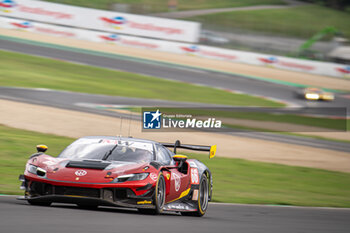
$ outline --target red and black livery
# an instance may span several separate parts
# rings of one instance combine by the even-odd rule
[[[78,139],[61,152],[59,156],[53,157],[46,154],[47,147],[43,145],[37,145],[38,153],[31,156],[27,162],[24,174],[19,176],[22,183],[21,188],[25,190],[25,194],[23,198],[33,205],[49,205],[54,202],[75,204],[83,208],[94,208],[98,206],[113,206],[137,208],[142,213],[158,214],[164,211],[175,211],[185,215],[203,216],[207,210],[208,204],[212,197],[212,175],[209,169],[200,161],[193,159],[189,159],[185,156],[175,154],[178,148],[210,152],[210,158],[215,157],[216,146],[182,145],[178,140],[174,144],[168,143],[160,143],[148,140],[130,138],[103,136],[91,136]],[[173,147],[172,152],[166,147]]]

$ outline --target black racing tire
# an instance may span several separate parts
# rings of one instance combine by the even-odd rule
[[[205,214],[208,207],[209,197],[209,184],[207,176],[204,174],[203,174],[200,181],[198,197],[197,206],[197,211],[191,212],[181,212],[181,215],[186,216],[194,216],[201,217]]]
[[[165,203],[165,199],[166,189],[165,180],[162,172],[160,172],[158,176],[158,177],[155,189],[155,193],[153,198],[153,202],[155,206],[155,208],[154,209],[150,209],[140,208],[138,209],[140,213],[145,214],[159,215],[160,214],[163,212],[163,208]]]
[[[44,206],[50,206],[52,202],[44,201],[37,200],[33,200],[30,199],[26,201],[31,205]]]

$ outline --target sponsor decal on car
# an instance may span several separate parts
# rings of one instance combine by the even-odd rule
[[[145,200],[143,201],[138,201],[137,204],[152,204],[152,201]]]
[[[158,177],[155,173],[151,173],[150,176],[150,178],[154,181],[156,181]]]
[[[197,201],[198,200],[198,196],[199,192],[198,189],[195,189],[194,191],[193,189],[192,200]]]
[[[87,173],[87,171],[83,170],[77,170],[75,173],[75,175],[80,176],[85,176]]]
[[[106,139],[102,139],[104,140],[94,141],[93,141],[89,143],[91,143],[96,142],[94,143],[109,144],[117,144],[121,146],[126,146],[130,148],[142,149],[147,150],[151,152],[153,151],[153,146],[151,143],[143,142],[134,142],[131,144],[130,144],[126,141],[122,140]],[[88,143],[90,141],[81,140],[83,141],[81,142]]]
[[[177,174],[173,172],[172,174],[172,178],[175,182],[175,190],[176,192],[179,191],[179,190],[181,186],[181,180],[179,176],[178,174],[177,176]]]
[[[194,184],[199,184],[199,178],[198,169],[196,168],[191,168],[191,183]]]
[[[173,204],[169,204],[164,208],[168,210],[174,209],[179,210],[190,210],[190,207],[188,205],[179,203],[171,203]]]

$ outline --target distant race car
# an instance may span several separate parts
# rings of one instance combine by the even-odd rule
[[[305,88],[300,92],[298,93],[301,98],[303,98],[307,100],[318,100],[331,101],[335,99],[334,94],[329,92],[326,92],[321,89],[317,88]]]
[[[216,152],[216,146],[182,145],[178,140],[174,144],[166,143],[160,143],[148,140],[118,137],[96,136],[91,136],[78,139],[61,152],[58,157],[52,157],[46,154],[47,146],[43,145],[37,145],[37,153],[33,154],[28,161],[23,175],[19,177],[22,182],[21,189],[25,189],[25,195],[19,199],[27,200],[31,205],[43,205],[48,206],[53,202],[77,204],[80,208],[95,208],[99,206],[113,206],[137,208],[142,213],[158,214],[164,211],[175,211],[185,215],[203,216],[206,212],[208,204],[212,197],[212,175],[209,169],[198,160],[190,159],[183,155],[176,155],[176,149],[181,148],[202,151],[208,151],[210,158],[214,157]],[[167,147],[175,148],[173,153]]]

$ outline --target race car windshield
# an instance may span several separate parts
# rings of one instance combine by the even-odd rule
[[[111,154],[108,156],[107,161],[114,161],[137,162],[148,162],[152,161],[153,156],[151,151],[144,149],[137,148],[132,146],[123,145],[119,145],[115,148],[115,144],[93,143],[83,143],[85,144],[77,143],[73,143],[64,150],[58,157],[62,158],[79,159],[101,159],[114,148]]]

